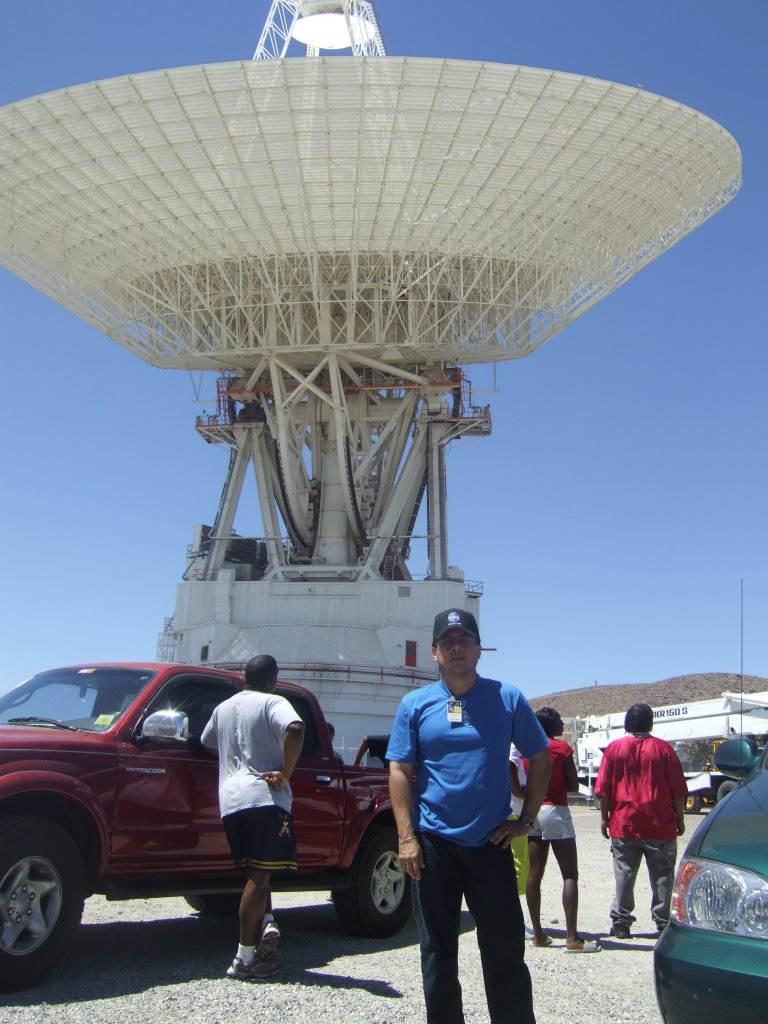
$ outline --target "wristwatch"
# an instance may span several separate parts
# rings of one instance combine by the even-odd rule
[[[530,830],[534,827],[535,823],[535,819],[529,815],[520,815],[519,820],[524,826]]]

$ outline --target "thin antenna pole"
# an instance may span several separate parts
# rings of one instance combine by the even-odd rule
[[[740,679],[741,693],[743,698],[744,676],[744,583],[743,578],[740,581],[740,659]]]
[[[743,763],[743,742],[744,738],[743,729],[743,712],[744,690],[744,581],[742,577],[740,581],[740,726],[739,733],[740,737],[741,757]]]

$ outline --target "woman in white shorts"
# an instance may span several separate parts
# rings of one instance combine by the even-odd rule
[[[574,827],[568,803],[568,792],[578,792],[578,781],[572,748],[560,738],[564,730],[564,725],[558,711],[544,707],[535,714],[549,739],[549,751],[552,770],[546,795],[535,824],[529,834],[529,872],[526,890],[526,897],[533,930],[532,944],[539,947],[552,946],[552,938],[544,932],[541,923],[541,886],[551,845],[560,869],[563,881],[562,899],[566,926],[566,952],[599,952],[599,943],[580,938],[577,929],[578,901],[578,861]]]

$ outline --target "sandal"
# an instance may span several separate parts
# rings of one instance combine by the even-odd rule
[[[565,951],[569,953],[594,953],[599,952],[603,949],[598,942],[591,940],[578,939],[573,942],[566,942]]]
[[[553,942],[552,938],[545,933],[543,941],[537,941],[534,937],[531,941],[532,945],[539,948],[543,948],[552,946]]]

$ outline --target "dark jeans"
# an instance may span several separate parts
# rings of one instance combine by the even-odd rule
[[[491,1024],[535,1024],[530,976],[524,961],[524,926],[512,856],[509,850],[487,843],[479,847],[466,847],[428,833],[419,834],[425,863],[420,880],[414,886],[414,910],[420,938],[422,973],[428,1024],[464,1024],[461,987],[458,977],[458,944],[462,898],[466,899],[467,905],[475,921]]]

